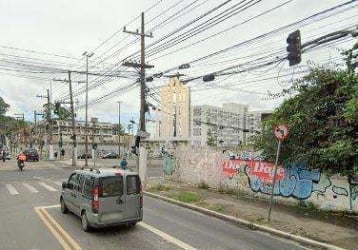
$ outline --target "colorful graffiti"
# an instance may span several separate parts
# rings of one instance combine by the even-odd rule
[[[174,157],[168,154],[163,154],[163,159],[162,157],[163,165],[163,170],[166,175],[170,175],[173,174],[175,167],[175,161]]]
[[[347,190],[347,189],[333,185],[332,190],[335,194],[340,195],[348,196],[349,194]]]
[[[315,190],[313,184],[317,184],[320,180],[320,174],[319,169],[309,170],[305,163],[294,163],[286,167],[278,166],[276,174],[276,181],[274,189],[274,194],[283,196],[284,197],[294,197],[298,199],[305,199],[309,198],[313,191],[316,190],[323,192],[330,184],[329,180],[325,180],[325,183],[319,187],[315,186]],[[245,172],[249,179],[250,188],[255,192],[261,192],[267,194],[272,194],[272,186],[274,174],[274,164],[262,161],[248,160],[249,161],[234,159],[223,162],[223,171],[227,177],[231,177],[237,174],[238,170],[243,167]]]
[[[351,199],[354,201],[358,196],[358,185],[354,185],[354,187],[352,184],[351,191]]]
[[[320,179],[320,173],[318,169],[310,170],[306,167],[308,166],[304,163],[294,163],[289,166],[281,170],[277,175],[282,178],[277,180],[274,189],[274,195],[280,195],[284,197],[294,197],[298,199],[305,199],[309,198],[313,191],[313,183],[318,183]],[[267,179],[262,180],[255,175],[251,175],[250,171],[246,171],[247,174],[250,180],[249,181],[251,189],[256,192],[260,191],[267,194],[271,194],[272,190],[272,184],[267,182]],[[271,180],[273,175],[271,174]]]

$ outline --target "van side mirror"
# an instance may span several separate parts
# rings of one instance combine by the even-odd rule
[[[64,189],[68,188],[68,183],[64,181],[62,184],[62,189]]]

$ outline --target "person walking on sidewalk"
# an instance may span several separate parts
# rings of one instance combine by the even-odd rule
[[[128,162],[127,163],[125,156],[120,162],[120,168],[124,170],[128,169],[127,168]]]
[[[1,154],[3,163],[4,162],[6,161],[6,153],[5,149],[2,149]]]
[[[65,155],[65,151],[63,147],[61,150],[61,154],[60,159],[63,160]]]

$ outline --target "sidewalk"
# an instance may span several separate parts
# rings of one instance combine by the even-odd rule
[[[4,162],[1,161],[0,164],[0,171],[3,170],[18,170],[17,163],[16,159],[10,159],[12,160],[7,160]],[[45,169],[49,168],[48,164],[45,163],[41,161],[37,162],[25,162],[25,172],[26,170],[27,169]]]
[[[333,245],[345,249],[357,249],[358,239],[358,216],[329,213],[316,210],[312,208],[304,208],[297,206],[286,206],[277,204],[272,207],[271,222],[267,221],[269,202],[265,200],[259,200],[251,196],[243,194],[228,194],[220,193],[214,190],[199,188],[187,185],[183,183],[178,183],[160,178],[149,178],[146,188],[146,194],[157,198],[166,197],[171,198],[170,201],[178,203],[174,200],[181,200],[180,204],[205,213],[236,223],[248,226],[248,227],[268,232],[287,238],[294,238],[290,235],[303,236],[301,237],[295,237],[295,240],[303,243],[310,239],[321,242],[324,244],[309,244],[319,249],[336,249],[329,245]],[[329,244],[325,247],[324,243]]]

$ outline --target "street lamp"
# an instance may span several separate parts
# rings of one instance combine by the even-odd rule
[[[94,55],[93,51],[92,53],[87,53],[87,51],[86,51],[81,55],[86,56],[86,92],[85,117],[85,166],[88,166],[88,154],[87,156],[88,150],[88,134],[87,136],[88,130],[88,61],[89,57],[93,56]]]

